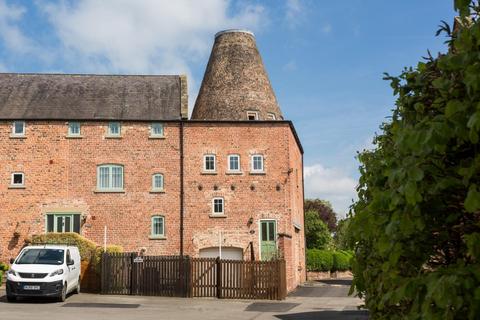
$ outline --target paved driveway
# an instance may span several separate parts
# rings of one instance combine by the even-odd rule
[[[42,299],[24,300],[14,303],[7,303],[4,295],[4,291],[0,289],[0,319],[10,320],[23,319],[47,320],[56,319],[87,319],[91,320],[102,319],[109,320],[136,319],[167,319],[171,320],[182,319],[226,319],[230,320],[243,319],[258,319],[303,320],[324,319],[333,320],[340,319],[351,320],[355,319],[363,320],[368,318],[366,312],[357,310],[357,306],[363,304],[360,299],[346,296],[349,286],[344,283],[338,284],[318,282],[301,287],[293,293],[284,301],[221,300],[214,299],[200,298],[191,299],[156,297],[122,296],[83,294],[70,296],[65,303],[60,303]]]

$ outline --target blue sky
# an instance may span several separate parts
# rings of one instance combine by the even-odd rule
[[[444,38],[434,36],[441,19],[451,23],[454,17],[453,0],[405,0],[401,1],[365,0],[332,1],[320,0],[281,0],[259,1],[210,0],[198,1],[130,0],[26,1],[0,0],[0,72],[116,73],[137,74],[188,74],[190,87],[190,103],[192,108],[207,63],[215,32],[228,28],[246,28],[255,31],[258,45],[278,99],[286,118],[293,120],[305,149],[306,196],[330,200],[339,214],[343,216],[355,195],[354,189],[358,178],[358,164],[355,159],[356,151],[368,147],[381,122],[389,115],[395,101],[388,83],[382,80],[383,71],[397,76],[405,66],[414,66],[429,49],[434,54],[445,50]]]

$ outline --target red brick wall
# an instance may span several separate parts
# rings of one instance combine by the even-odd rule
[[[27,123],[26,139],[10,139],[11,122],[0,122],[0,129],[0,259],[4,260],[16,254],[22,245],[24,239],[32,234],[45,232],[45,213],[54,212],[79,212],[87,218],[82,228],[82,234],[98,243],[103,244],[103,228],[107,225],[108,244],[120,244],[127,250],[136,250],[145,246],[150,254],[171,254],[178,253],[179,234],[178,230],[179,220],[179,147],[178,124],[166,124],[165,139],[149,139],[148,123],[122,123],[122,139],[105,139],[106,123],[98,122],[82,123],[82,139],[66,139],[67,126],[65,122],[45,122]],[[124,185],[125,193],[95,193],[96,185],[96,169],[98,164],[115,163],[124,165]],[[149,240],[150,228],[150,219],[153,214],[164,214],[166,221],[166,240]],[[166,193],[162,194],[151,194],[151,175],[156,172],[164,172]],[[26,189],[9,189],[10,177],[12,171],[20,171],[25,173]],[[12,237],[15,230],[21,234],[18,238]]]
[[[81,234],[102,245],[104,225],[108,227],[108,244],[119,244],[127,251],[136,251],[145,246],[148,254],[179,254],[180,165],[179,123],[165,123],[165,139],[149,139],[149,122],[122,122],[122,139],[105,139],[106,122],[94,122],[82,123],[82,139],[66,139],[67,122],[27,122],[26,139],[10,139],[11,122],[0,122],[0,260],[6,260],[16,254],[23,244],[24,239],[34,234],[45,232],[45,214],[56,212],[78,212],[85,216]],[[264,219],[276,219],[278,233],[287,235],[279,243],[279,248],[287,261],[287,274],[289,291],[305,279],[303,228],[303,199],[301,154],[288,123],[219,123],[187,122],[185,126],[184,154],[185,166],[185,253],[197,257],[200,249],[219,245],[219,230],[223,235],[223,246],[242,247],[246,258],[250,258],[249,242],[254,242],[255,257],[259,260],[259,220]],[[124,193],[95,193],[97,164],[114,163],[124,165]],[[166,240],[149,240],[152,214],[165,215]],[[250,175],[250,155],[255,153],[264,154],[265,175]],[[211,199],[216,196],[225,197],[225,218],[211,218]],[[217,175],[203,174],[203,156],[208,152],[217,156]],[[227,154],[240,154],[241,175],[227,175]],[[163,173],[165,178],[165,193],[151,193],[151,175],[158,172]],[[25,172],[26,189],[9,189],[10,176],[13,171]],[[295,232],[294,222],[302,227]],[[18,231],[18,238],[12,235]]]

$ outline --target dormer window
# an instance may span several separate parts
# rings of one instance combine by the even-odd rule
[[[247,111],[247,119],[251,121],[259,120],[258,119],[258,112],[254,111]]]
[[[17,137],[21,137],[25,136],[25,121],[14,121],[12,127],[12,136]]]

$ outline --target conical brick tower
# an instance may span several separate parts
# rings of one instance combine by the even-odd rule
[[[253,33],[242,30],[226,30],[215,34],[215,40],[201,87],[194,108],[191,119],[196,120],[281,120],[283,117],[258,50]]]

